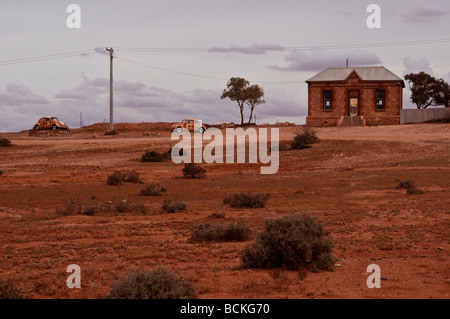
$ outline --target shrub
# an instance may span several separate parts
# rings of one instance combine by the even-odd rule
[[[197,179],[204,178],[205,176],[206,170],[199,165],[194,163],[186,163],[183,169],[183,176],[184,178]]]
[[[0,170],[0,176],[4,173],[2,172],[4,171]]]
[[[241,223],[233,224],[231,223],[225,228],[217,224],[209,223],[205,223],[199,225],[195,227],[192,233],[189,242],[231,242],[244,241],[248,239],[251,232],[249,228],[245,225]]]
[[[283,267],[294,270],[298,270],[302,268],[306,268],[314,272],[321,269],[326,270],[332,270],[335,262],[331,252],[333,245],[333,240],[324,230],[322,224],[316,222],[316,218],[307,214],[302,215],[288,215],[280,219],[267,219],[265,222],[265,231],[260,233],[252,246],[245,247],[242,257],[242,266],[245,268],[266,268]]]
[[[139,173],[135,171],[130,171],[132,172],[127,173],[124,181],[126,182],[133,183],[140,183],[141,181],[139,177]]]
[[[149,185],[140,191],[140,195],[143,196],[160,196],[162,192],[166,192],[166,188],[162,187],[158,184],[151,184]]]
[[[20,285],[16,284],[13,279],[9,278],[7,279],[0,279],[0,299],[24,299],[25,291],[24,293],[24,288]]]
[[[120,171],[117,171],[115,172],[109,176],[108,175],[107,184],[110,185],[119,185],[123,183],[125,181],[126,175]]]
[[[7,147],[11,146],[11,141],[9,139],[5,138],[0,138],[0,147]]]
[[[163,267],[158,267],[152,271],[138,270],[130,272],[118,282],[113,284],[112,283],[110,293],[105,297],[109,299],[191,299],[196,297],[193,287],[181,277],[177,277],[174,273]]]
[[[141,181],[139,177],[139,173],[135,171],[132,171],[128,173],[124,173],[120,171],[116,171],[108,177],[107,182],[108,185],[119,185],[125,182],[132,183],[140,183]]]
[[[82,206],[79,200],[69,199],[63,208],[57,208],[56,211],[56,215],[59,217],[81,214],[82,210]]]
[[[165,155],[155,151],[148,151],[142,156],[141,161],[144,162],[161,162],[164,160],[165,156]]]
[[[186,208],[186,203],[171,199],[165,199],[162,206],[162,210],[167,213],[174,213],[178,211],[184,211]]]
[[[292,149],[301,149],[310,148],[312,143],[313,144],[319,142],[319,138],[316,135],[316,131],[308,126],[304,126],[302,130],[297,131],[291,146]]]
[[[234,208],[264,208],[267,201],[270,196],[269,194],[259,193],[249,193],[243,193],[231,195],[227,196],[223,201],[224,204],[228,204]]]
[[[415,185],[413,180],[407,179],[407,180],[400,181],[402,180],[398,180],[399,183],[398,188],[406,189],[406,194],[408,195],[419,194],[423,194],[423,191],[419,189],[417,189]]]
[[[89,205],[84,208],[84,214],[90,216],[92,216],[99,212],[98,206],[94,205]]]

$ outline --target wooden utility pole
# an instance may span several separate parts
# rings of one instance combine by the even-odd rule
[[[106,48],[106,50],[110,52],[110,123],[109,128],[111,133],[112,132],[114,131],[113,112],[113,55],[114,51],[113,48]]]

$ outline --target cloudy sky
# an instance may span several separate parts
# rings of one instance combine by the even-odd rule
[[[229,77],[241,77],[264,88],[266,104],[256,107],[256,122],[290,121],[302,124],[307,111],[307,87],[305,80],[327,67],[344,67],[348,57],[350,66],[368,66],[383,65],[402,78],[406,73],[424,71],[450,82],[450,0],[320,0],[314,1],[292,0],[128,0],[64,1],[60,0],[20,1],[0,0],[0,132],[30,129],[40,116],[47,115],[58,116],[74,128],[80,127],[80,112],[85,125],[109,121],[109,54],[104,48],[113,47],[115,51],[114,68],[114,86],[115,122],[177,121],[187,117],[197,117],[208,123],[237,122],[241,119],[235,102],[219,99]],[[381,9],[381,29],[370,29],[367,25],[367,6],[377,3]],[[71,4],[77,4],[81,10],[80,18],[81,28],[68,29],[66,8]],[[410,108],[409,92],[406,88],[404,108]]]

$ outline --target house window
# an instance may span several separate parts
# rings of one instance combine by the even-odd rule
[[[375,103],[375,109],[378,110],[385,110],[386,108],[386,90],[376,90]]]
[[[326,110],[332,110],[333,108],[333,91],[331,90],[324,90],[323,93],[323,109]]]

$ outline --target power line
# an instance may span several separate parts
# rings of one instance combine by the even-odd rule
[[[223,81],[227,81],[230,79],[224,78],[214,77],[205,75],[197,74],[190,73],[172,70],[154,66],[126,59],[116,57],[117,60],[119,60],[133,64],[145,67],[162,71],[174,73],[182,75],[203,78]],[[249,81],[253,83],[268,84],[294,84],[303,83],[305,82],[293,81]]]
[[[260,51],[287,52],[285,51],[320,50],[353,49],[364,48],[389,47],[400,46],[423,45],[435,44],[450,43],[450,38],[445,39],[434,39],[426,40],[404,41],[389,42],[375,43],[353,44],[334,45],[316,46],[292,47],[275,46],[247,47],[231,47],[227,48],[223,47],[201,48],[163,48],[165,47],[157,48],[158,47],[150,48],[128,47],[119,47],[116,49],[123,51],[146,52],[178,53],[190,53],[188,52],[209,53],[248,53]]]
[[[89,50],[86,50],[76,51],[64,53],[48,55],[26,58],[0,61],[0,66],[5,65],[11,65],[16,64],[27,63],[43,61],[56,59],[60,59],[77,56],[84,56],[89,55],[93,53],[96,53],[97,51],[93,49]]]

